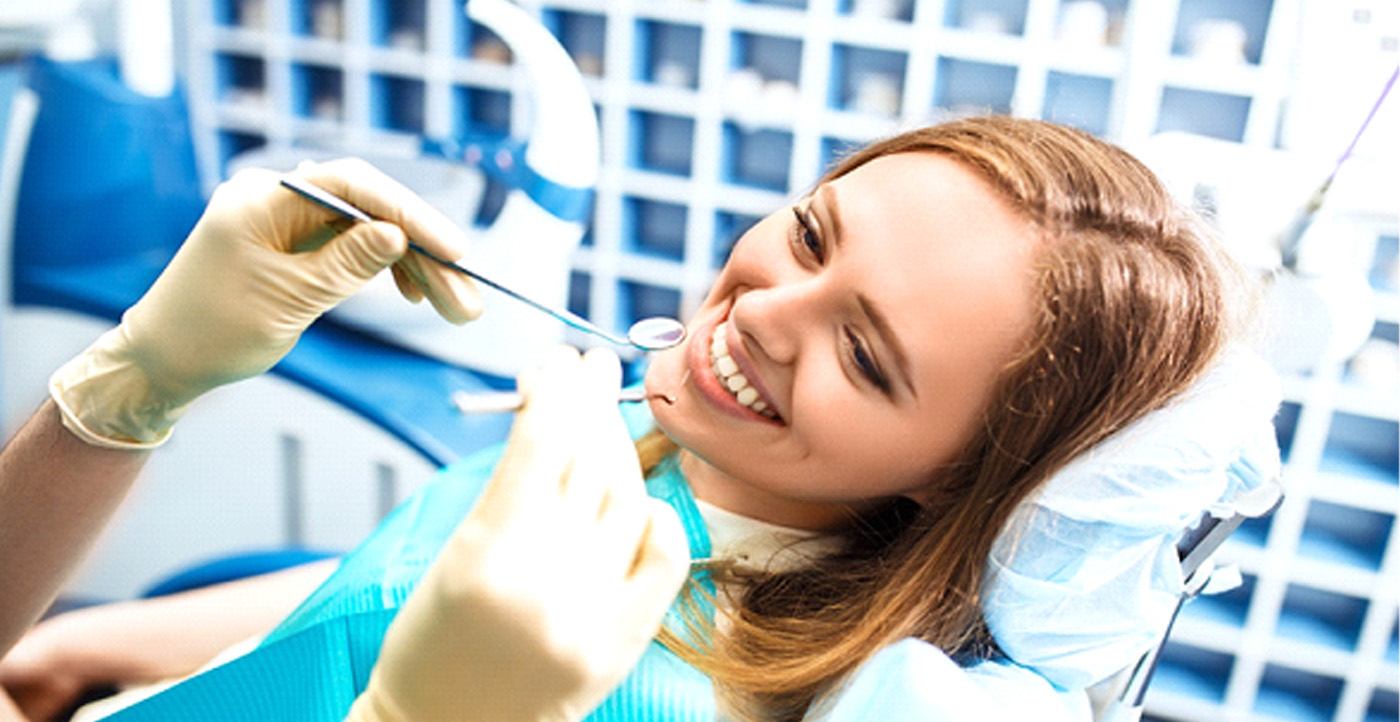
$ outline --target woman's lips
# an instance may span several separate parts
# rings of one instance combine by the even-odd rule
[[[710,346],[716,327],[727,319],[727,310],[724,315],[698,329],[688,342],[687,351],[687,361],[692,381],[699,395],[718,410],[728,415],[748,421],[754,421],[773,426],[782,426],[783,422],[765,417],[740,403],[734,397],[723,385],[715,374],[711,364]],[[755,384],[755,389],[766,397],[765,391]]]
[[[775,413],[782,419],[783,415],[773,396],[763,381],[762,376],[758,373],[756,365],[741,334],[733,324],[728,319],[724,322],[726,341],[729,354],[751,386],[756,390],[761,400]]]

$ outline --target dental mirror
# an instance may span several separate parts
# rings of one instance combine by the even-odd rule
[[[686,329],[678,320],[665,317],[650,317],[638,321],[629,328],[627,338],[632,345],[645,350],[661,350],[675,346],[682,342],[686,336]]]
[[[554,308],[528,297],[477,272],[437,256],[410,240],[410,249],[441,265],[461,273],[551,316],[576,329],[599,337],[619,346],[630,346],[646,352],[662,350],[680,344],[686,337],[685,327],[678,320],[662,317],[653,317],[640,320],[630,327],[626,338],[620,337],[565,309]],[[372,217],[359,208],[302,178],[292,175],[285,175],[279,180],[282,186],[348,220],[359,221],[372,221]]]

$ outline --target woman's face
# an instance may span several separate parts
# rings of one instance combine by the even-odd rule
[[[682,466],[698,497],[732,511],[791,527],[822,528],[847,520],[847,510],[899,495],[915,498],[972,432],[1002,367],[1028,336],[1033,305],[1030,269],[1037,235],[980,177],[949,158],[931,153],[907,153],[877,158],[758,223],[744,234],[689,327],[688,343],[654,356],[645,380],[648,391],[675,395],[675,404],[651,403],[659,427],[683,447]]]

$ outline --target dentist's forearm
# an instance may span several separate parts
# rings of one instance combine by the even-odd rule
[[[100,448],[83,442],[64,427],[54,401],[48,399],[0,453],[0,581],[0,657],[7,651],[53,600],[60,586],[76,567],[123,498],[146,461],[150,452]]]

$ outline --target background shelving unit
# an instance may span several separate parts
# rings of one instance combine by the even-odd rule
[[[1263,148],[1279,146],[1303,0],[525,0],[582,68],[601,123],[603,162],[590,232],[574,258],[569,306],[603,324],[621,327],[640,315],[684,314],[697,305],[736,238],[753,222],[802,192],[847,148],[905,126],[986,110],[1059,120],[1132,147],[1160,130],[1184,130]],[[1394,213],[1373,222],[1360,254],[1378,298],[1374,342],[1360,359],[1285,380],[1288,401],[1278,417],[1279,438],[1288,460],[1289,497],[1273,518],[1247,523],[1224,550],[1245,572],[1241,589],[1188,605],[1149,696],[1149,718],[1208,720],[1397,720],[1397,538],[1397,325],[1400,321]],[[485,131],[523,133],[529,116],[528,91],[499,38],[468,21],[452,0],[212,0],[185,6],[188,87],[211,185],[234,154],[267,143],[412,150],[416,136]]]

